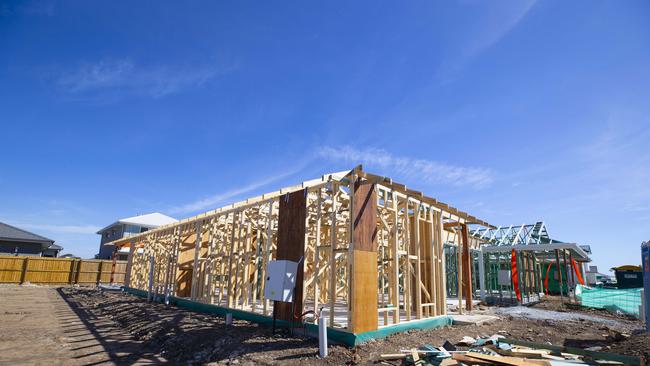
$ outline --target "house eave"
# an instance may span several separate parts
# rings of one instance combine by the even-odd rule
[[[17,242],[26,243],[45,244],[52,245],[54,242],[54,240],[35,240],[23,239],[7,237],[0,237],[0,241],[6,241]]]

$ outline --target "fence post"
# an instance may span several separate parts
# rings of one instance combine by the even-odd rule
[[[83,264],[83,260],[77,259],[76,261],[77,263],[76,272],[74,281],[77,285],[79,282],[79,278],[81,270]]]
[[[96,284],[99,285],[101,281],[102,269],[103,265],[103,261],[100,260],[99,265],[97,277]]]
[[[114,248],[112,259],[111,271],[109,284],[111,284],[111,286],[114,282],[114,278],[116,263],[117,258],[118,248],[116,245]]]
[[[23,262],[23,266],[21,274],[20,284],[23,284],[25,281],[27,269],[28,267],[29,257],[25,257]]]
[[[72,285],[74,284],[75,274],[76,260],[73,258],[70,262],[70,263],[69,284]]]

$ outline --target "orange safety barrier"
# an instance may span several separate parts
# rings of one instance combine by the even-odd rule
[[[553,262],[550,262],[547,268],[544,282],[544,286],[546,291],[546,295],[549,295],[549,286],[548,286],[550,270],[553,264]]]
[[[576,259],[572,259],[572,265],[575,273],[577,277],[580,284],[584,286],[585,284],[580,272],[576,261],[574,260]]]
[[[516,255],[517,257],[516,251],[512,248],[511,259],[512,277],[513,287],[518,301],[521,301],[521,295],[519,287],[518,271],[517,266],[517,260]]]

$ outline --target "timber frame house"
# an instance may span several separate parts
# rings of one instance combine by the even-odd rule
[[[321,316],[328,317],[330,327],[357,334],[412,321],[446,315],[445,262],[443,244],[457,245],[458,265],[459,303],[464,295],[466,308],[471,310],[472,280],[471,249],[478,249],[480,241],[469,233],[469,225],[491,229],[495,227],[473,216],[397,183],[388,178],[364,172],[360,165],[350,171],[325,175],[320,178],[207,212],[130,237],[114,241],[116,248],[130,247],[125,287],[153,292],[159,296],[174,296],[231,309],[241,310],[292,322],[306,310],[324,309]],[[263,297],[268,260],[286,259],[298,262],[301,256],[304,260],[298,268],[294,304],[268,301]],[[150,289],[150,270],[153,275]]]

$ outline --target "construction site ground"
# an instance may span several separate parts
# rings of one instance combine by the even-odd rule
[[[272,336],[270,327],[236,319],[231,326],[226,326],[223,317],[198,313],[156,303],[149,303],[144,299],[118,292],[105,292],[92,288],[23,286],[3,285],[0,289],[0,365],[98,365],[109,364],[124,365],[157,364],[304,365],[355,365],[377,364],[380,354],[393,353],[427,344],[441,346],[446,340],[456,344],[463,336],[484,337],[499,334],[516,339],[576,347],[601,347],[604,352],[650,357],[650,334],[639,332],[642,324],[636,320],[598,310],[591,310],[562,305],[558,298],[546,298],[543,302],[532,307],[492,308],[480,307],[474,312],[499,316],[499,321],[476,325],[466,325],[397,334],[386,339],[373,341],[354,348],[337,345],[330,346],[328,358],[322,359],[317,356],[318,344],[316,339],[301,336],[299,330],[293,337],[283,330]]]

